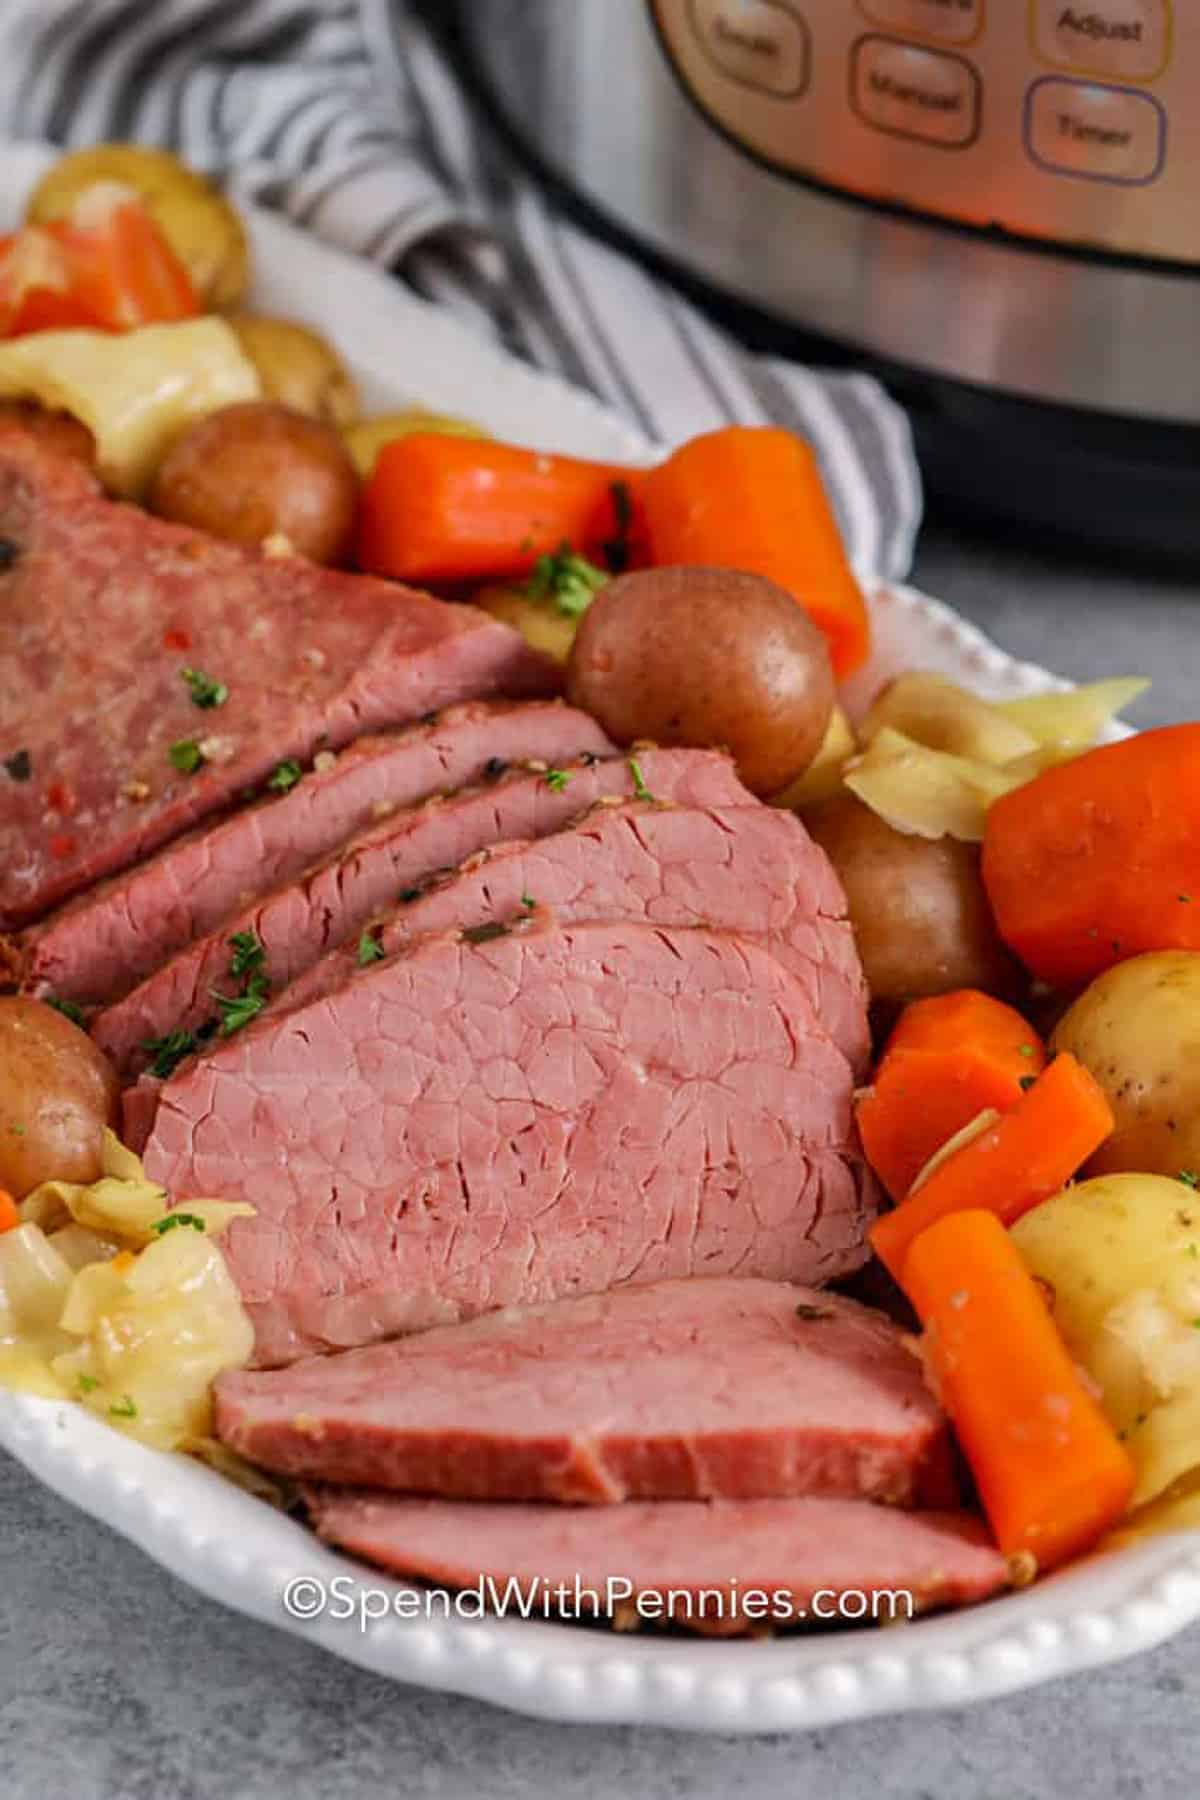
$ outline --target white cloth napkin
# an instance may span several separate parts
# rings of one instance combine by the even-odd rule
[[[665,445],[728,422],[778,422],[803,433],[817,450],[854,563],[862,575],[901,578],[908,572],[921,509],[919,480],[906,419],[874,380],[747,353],[676,293],[560,215],[469,107],[441,53],[402,0],[4,0],[0,8],[0,132],[77,146],[109,138],[166,144],[243,196],[284,209],[293,220],[396,273],[530,360],[588,388]]]

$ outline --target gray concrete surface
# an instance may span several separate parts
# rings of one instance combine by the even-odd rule
[[[754,1800],[816,1793],[829,1800],[1075,1800],[1192,1800],[1200,1751],[1200,1631],[1130,1664],[974,1710],[837,1728],[798,1738],[737,1741],[644,1731],[559,1728],[513,1718],[475,1703],[401,1689],[329,1659],[297,1640],[229,1615],[174,1582],[126,1543],[67,1508],[7,1461],[0,1464],[0,1800],[410,1800],[611,1800]],[[1079,677],[1145,671],[1156,678],[1141,721],[1154,724],[1200,714],[1200,581],[1134,572],[1076,555],[1023,551],[940,529],[927,533],[916,575],[923,586],[955,603],[1015,652]]]

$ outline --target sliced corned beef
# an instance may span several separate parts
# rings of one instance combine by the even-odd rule
[[[523,704],[474,701],[395,733],[360,739],[339,754],[329,752],[293,786],[190,832],[141,864],[94,887],[25,933],[17,945],[23,985],[34,994],[48,992],[84,1005],[109,1002],[126,993],[194,939],[211,932],[255,897],[302,874],[308,867],[384,815],[487,776],[498,778],[510,762],[537,759],[553,763],[586,754],[612,755],[612,747],[594,720],[558,700]]]
[[[557,677],[517,633],[473,609],[454,607],[386,582],[324,570],[296,556],[273,557],[241,549],[107,500],[85,466],[10,420],[0,422],[0,613],[0,692],[7,698],[0,721],[0,928],[28,922],[97,878],[130,863],[270,776],[275,767],[463,699],[501,692],[516,696],[556,691]],[[184,676],[188,668],[229,688],[224,705],[200,709]]]
[[[624,1625],[661,1618],[717,1636],[807,1622],[838,1622],[837,1596],[845,1596],[846,1620],[871,1620],[874,1595],[881,1623],[907,1618],[909,1594],[913,1613],[983,1600],[1007,1585],[1008,1567],[978,1519],[956,1512],[907,1512],[858,1500],[812,1498],[698,1502],[632,1502],[607,1508],[411,1499],[350,1488],[312,1487],[305,1493],[311,1520],[324,1540],[398,1575],[442,1587],[473,1589],[483,1581],[488,1602],[496,1607],[511,1580],[506,1616],[595,1613]]]
[[[304,877],[255,901],[212,933],[191,944],[92,1022],[93,1037],[128,1076],[147,1061],[142,1045],[179,1031],[193,1031],[215,1015],[214,991],[232,991],[230,941],[234,934],[253,933],[265,951],[265,967],[276,994],[313,967],[326,952],[356,938],[373,917],[436,872],[452,867],[489,844],[555,831],[597,797],[631,795],[635,780],[625,759],[594,760],[536,774],[516,768],[499,779],[392,815],[365,831]],[[646,751],[639,766],[649,767],[667,795],[700,791],[723,800],[750,801],[727,758],[708,752]],[[809,846],[809,856],[826,867],[822,853]]]
[[[162,1087],[145,1155],[146,1171],[180,1202],[210,1194],[252,1202],[255,1218],[235,1221],[224,1247],[256,1329],[259,1364],[283,1364],[310,1350],[346,1347],[507,1306],[685,1275],[736,1273],[818,1284],[859,1266],[876,1196],[853,1135],[853,1075],[795,978],[759,947],[730,934],[626,924],[560,925],[540,915],[500,936],[427,938],[402,956],[367,967],[326,998],[260,1018],[185,1066]]]
[[[383,953],[394,953],[428,932],[512,920],[531,902],[549,907],[564,921],[634,919],[674,926],[707,925],[737,932],[760,943],[802,981],[829,1034],[861,1074],[871,1050],[865,985],[841,887],[828,861],[793,814],[758,804],[699,809],[634,800],[619,807],[597,807],[565,830],[533,841],[498,843],[372,925],[372,935]],[[341,979],[358,951],[352,944],[341,953],[345,960],[340,974],[332,965],[318,977],[325,991]]]
[[[944,1418],[925,1386],[920,1365],[891,1320],[848,1299],[776,1282],[718,1278],[659,1283],[506,1312],[266,1373],[228,1372],[216,1384],[217,1435],[248,1459],[282,1474],[456,1498],[611,1503],[633,1498],[687,1499],[827,1496],[952,1506],[957,1500]]]

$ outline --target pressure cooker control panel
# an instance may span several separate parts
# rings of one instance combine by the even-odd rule
[[[1200,257],[1200,104],[1200,3],[1196,0],[813,0],[649,0],[663,45],[687,91],[710,120],[744,150],[782,172],[958,221],[1115,251],[1193,261]]]

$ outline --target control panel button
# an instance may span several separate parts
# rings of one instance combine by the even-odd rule
[[[983,26],[985,0],[859,0],[860,10],[869,21],[882,27],[957,44],[969,44],[977,38]]]
[[[1046,61],[1076,73],[1103,75],[1134,80],[1152,80],[1163,72],[1171,56],[1172,12],[1170,0],[1084,0],[1083,4],[1069,5],[1060,0],[1031,0],[1035,50]]]
[[[1126,185],[1143,185],[1154,181],[1162,170],[1166,149],[1166,117],[1156,99],[1130,89],[1083,83],[1059,77],[1047,77],[1036,82],[1027,94],[1025,110],[1026,144],[1032,158],[1047,171]]]
[[[811,63],[811,36],[805,19],[784,0],[689,0],[692,28],[707,56],[720,73],[738,83],[781,99],[803,95],[809,84]]]
[[[978,73],[964,57],[924,48],[871,34],[859,40],[852,53],[851,101],[860,118],[873,128],[895,135],[948,148],[961,148],[973,143],[980,129],[983,93]]]

